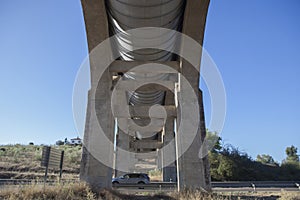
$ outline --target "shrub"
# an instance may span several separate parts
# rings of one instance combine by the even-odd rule
[[[150,175],[148,176],[161,176],[162,174],[161,170],[154,169],[156,170],[150,170],[148,174]]]
[[[65,144],[64,143],[64,142],[60,140],[58,140],[57,142],[56,140],[56,145],[60,146]]]

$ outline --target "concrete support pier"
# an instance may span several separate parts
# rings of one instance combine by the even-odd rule
[[[119,176],[129,172],[141,172],[146,173],[156,168],[162,171],[162,182],[177,182],[178,189],[189,188],[201,188],[207,190],[211,190],[208,157],[199,155],[200,148],[203,153],[203,143],[206,133],[202,94],[199,88],[201,52],[196,55],[196,68],[183,58],[178,55],[174,55],[169,52],[148,49],[135,52],[121,52],[123,48],[130,48],[130,36],[123,34],[124,39],[129,45],[120,46],[120,44],[109,43],[104,51],[94,50],[97,46],[117,32],[124,32],[132,28],[149,27],[162,27],[178,31],[188,36],[201,45],[203,44],[204,33],[209,0],[174,0],[170,1],[152,0],[146,1],[126,0],[122,1],[108,0],[99,0],[95,1],[81,0],[83,11],[89,52],[91,79],[91,88],[88,95],[88,100],[84,138],[84,142],[80,172],[80,179],[88,183],[94,191],[104,188],[112,188],[112,176]],[[133,91],[131,86],[144,82],[140,77],[147,77],[149,76],[160,77],[154,83],[143,86]],[[183,112],[179,108],[179,104],[188,106],[199,114],[199,118],[191,118],[188,112]],[[165,119],[162,113],[154,113],[150,118],[149,113],[152,108],[158,105],[165,110],[167,115]],[[188,120],[192,126],[182,129],[178,128],[182,119]],[[117,105],[113,113],[112,109],[112,101],[113,91],[117,92]],[[152,69],[158,64],[168,66],[175,71],[170,72],[163,69]],[[138,72],[127,72],[140,65],[146,65],[150,67]],[[193,99],[185,92],[192,88],[197,97]],[[189,51],[189,47],[183,42],[179,48],[183,51]],[[116,85],[117,81],[122,79],[131,84]],[[184,77],[189,83],[189,88],[185,85],[180,77]],[[196,124],[196,134],[192,130]],[[126,152],[133,152],[133,154],[126,154]],[[106,69],[105,63],[109,63]],[[185,150],[186,145],[190,146]],[[112,59],[117,54],[116,59]],[[150,120],[152,125],[148,125]]]

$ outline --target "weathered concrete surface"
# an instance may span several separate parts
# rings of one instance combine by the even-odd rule
[[[203,100],[201,91],[199,89],[200,67],[202,51],[197,53],[199,56],[197,61],[199,68],[197,69],[184,59],[180,57],[181,67],[180,72],[187,80],[198,96],[197,102],[189,102],[184,93],[187,89],[184,85],[180,85],[180,91],[178,95],[182,101],[181,103],[199,104],[200,122],[200,126],[192,143],[187,150],[178,160],[177,172],[179,177],[178,184],[179,188],[203,188],[207,190],[211,190],[210,180],[209,165],[207,157],[202,158],[199,156],[199,152],[206,134],[205,121],[203,107]],[[195,40],[202,46],[203,44],[205,26],[207,13],[209,4],[209,0],[193,0],[186,2],[186,7],[184,17],[182,32]],[[187,140],[190,136],[191,133],[188,129],[181,133],[179,132],[177,136],[177,141],[179,154],[181,154],[181,146],[188,142]],[[185,43],[181,43],[181,51],[188,51],[189,47]],[[178,120],[179,122],[181,117],[188,117],[186,116],[181,116],[178,112]]]
[[[113,146],[106,140],[114,142],[114,120],[112,116],[110,102],[113,83],[111,71],[107,70],[104,73],[99,82],[97,75],[101,70],[98,64],[99,60],[98,56],[90,56],[91,79],[92,87],[89,93],[84,140],[84,145],[81,165],[80,178],[90,184],[94,190],[101,188],[111,188],[111,183],[113,160]],[[165,157],[170,153],[162,152],[158,153],[156,152],[152,153],[162,156],[158,159],[163,168],[163,180],[166,181],[174,180],[178,177],[179,188],[202,188],[210,190],[210,182],[209,165],[207,157],[199,157],[199,151],[206,133],[201,90],[199,93],[199,72],[184,59],[180,58],[177,64],[173,64],[177,61],[171,61],[174,67],[180,66],[179,71],[190,83],[196,94],[199,94],[196,102],[186,102],[189,103],[195,103],[199,105],[200,121],[200,126],[192,143],[187,150],[177,161],[167,165],[167,161],[176,155],[176,144],[179,154],[181,150],[180,146],[184,144],[189,136],[189,131],[178,132],[176,137],[177,141],[174,145],[174,149],[170,148],[171,156]],[[90,53],[96,46],[109,37],[109,31],[105,5],[105,0],[90,1],[86,0],[81,0],[85,21],[89,51]],[[182,32],[196,40],[201,46],[203,43],[204,32],[209,0],[187,0],[183,24]],[[164,128],[163,145],[167,144],[174,140],[174,128],[172,120],[168,119]],[[119,132],[119,145],[126,150],[130,150],[130,137],[125,133]],[[124,164],[125,160],[135,162],[138,158],[124,158],[116,153],[116,158],[121,159],[116,161],[116,165],[126,165],[129,171],[133,171],[132,165]],[[175,106],[175,100],[173,93],[175,90],[171,91],[167,91],[165,105]],[[111,68],[115,73],[127,71],[120,68],[120,63]],[[149,131],[161,131],[161,125],[157,121],[157,126],[149,128]],[[159,140],[155,144],[150,142],[145,146],[156,148],[160,146]],[[112,59],[109,53],[105,56],[100,59],[107,61]],[[100,125],[105,133],[105,137],[99,134]],[[180,111],[172,116],[177,117],[177,121],[180,121]],[[178,96],[184,96],[184,87],[181,87],[181,91]],[[134,149],[142,147],[144,145],[135,143]],[[183,51],[189,48],[183,43],[181,47]],[[125,68],[130,68],[131,64],[124,62]],[[200,66],[201,52],[199,52],[198,66]],[[133,128],[128,128],[127,132],[134,131]],[[164,88],[158,86],[157,90],[163,90]],[[102,164],[101,159],[105,160],[106,165]],[[106,148],[105,155],[101,151]],[[108,47],[107,52],[112,52]],[[118,175],[123,172],[117,172]],[[174,84],[170,81],[170,85]]]
[[[166,145],[170,145],[170,149],[166,150],[165,148],[162,152],[162,164],[163,170],[162,168],[163,181],[166,182],[176,182],[177,180],[176,164],[175,162],[176,158],[175,141],[174,122],[174,118],[168,118],[165,125],[164,130],[163,142],[164,146]]]
[[[116,165],[116,168],[121,168],[125,170],[121,171],[117,170],[116,171],[115,177],[118,177],[122,175],[127,172],[134,172],[134,165],[136,158],[135,159],[132,155],[126,154],[125,155],[121,152],[117,150],[116,153],[116,157],[115,161]],[[116,146],[126,151],[132,151],[130,150],[130,146],[131,136],[130,135],[123,132],[122,130],[118,129],[118,132],[116,140],[117,140]]]
[[[84,146],[82,156],[80,174],[80,179],[86,181],[95,191],[101,188],[111,188],[112,164],[113,146],[106,143],[102,135],[99,135],[99,124],[105,124],[107,125],[102,127],[107,135],[109,140],[113,140],[114,123],[110,109],[110,90],[112,83],[111,77],[108,70],[106,71],[99,82],[95,76],[100,69],[97,65],[97,58],[94,56],[90,56],[90,63],[92,87],[89,92],[86,119],[86,124],[84,136]],[[105,0],[91,1],[81,0],[84,16],[87,35],[88,48],[90,53],[98,45],[107,38],[109,37],[108,26],[105,7]],[[111,163],[110,168],[99,161],[102,148],[107,150],[105,159],[107,163]],[[111,59],[110,57],[102,59]]]

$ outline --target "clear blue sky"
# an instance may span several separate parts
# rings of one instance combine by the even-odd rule
[[[250,1],[230,0],[212,0],[207,21],[204,46],[217,64],[223,78],[227,95],[227,113],[225,125],[221,136],[225,143],[230,143],[254,157],[258,154],[271,154],[279,163],[285,156],[285,148],[293,144],[300,149],[300,105],[300,22],[300,2],[296,0],[254,0]],[[40,144],[53,144],[56,140],[78,136],[73,120],[72,107],[72,95],[73,85],[78,68],[87,54],[87,48],[83,17],[79,0],[50,1],[32,0],[2,0],[0,4],[0,90],[1,94],[0,103],[0,144],[15,143],[21,143],[26,144],[31,141]],[[205,102],[206,118],[209,119],[210,105],[207,91],[202,83],[205,96]]]

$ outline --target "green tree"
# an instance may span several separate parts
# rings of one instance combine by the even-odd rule
[[[221,159],[220,154],[219,154],[222,148],[221,143],[221,137],[218,136],[217,132],[211,132],[207,130],[206,133],[206,138],[207,149],[209,150],[208,159],[209,157],[210,167],[210,171],[212,180],[217,181],[219,180],[223,180],[223,178],[218,169],[220,165],[220,161]],[[222,173],[224,173],[223,170]]]
[[[236,171],[236,166],[233,160],[229,157],[224,155],[220,155],[219,159],[220,159],[218,168],[217,169],[218,174],[221,180],[224,181],[231,180],[232,178],[235,174],[234,174]]]
[[[257,155],[256,161],[261,163],[263,164],[267,164],[276,165],[276,163],[272,157],[272,156],[265,154],[261,154],[263,155]]]
[[[222,149],[221,142],[222,139],[219,136],[217,132],[211,132],[207,130],[206,134],[207,146],[208,150],[213,153],[219,152]]]
[[[291,147],[287,147],[285,152],[286,152],[287,155],[286,162],[296,163],[299,162],[299,156],[297,154],[297,148],[292,145]]]

